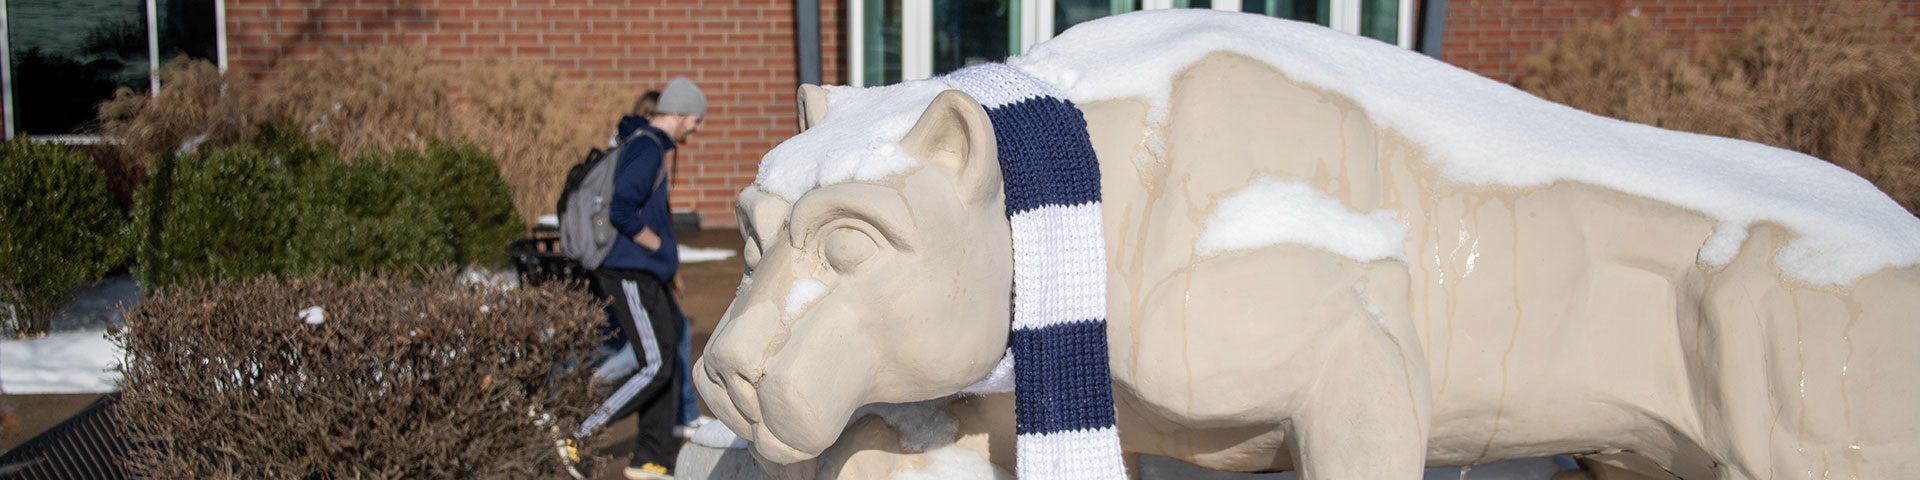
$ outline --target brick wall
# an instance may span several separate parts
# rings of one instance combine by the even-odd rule
[[[627,87],[635,95],[649,88],[660,88],[675,75],[695,79],[709,98],[708,122],[679,155],[681,164],[671,190],[675,211],[699,211],[704,226],[729,227],[736,223],[731,201],[753,177],[762,154],[795,132],[794,95],[798,82],[793,0],[226,0],[229,69],[258,72],[285,57],[327,50],[344,51],[379,44],[424,44],[457,74],[489,57],[536,58],[576,80]],[[824,0],[822,4],[823,72],[826,83],[843,83],[839,47],[841,11],[838,1]]]
[[[1608,19],[1635,13],[1648,18],[1666,37],[1670,48],[1687,48],[1703,38],[1731,38],[1748,23],[1778,9],[1812,12],[1827,2],[1813,0],[1450,0],[1443,42],[1443,61],[1504,82],[1515,82],[1520,60],[1543,50],[1546,42],[1580,21]],[[1903,18],[1920,18],[1920,2],[1900,1]]]

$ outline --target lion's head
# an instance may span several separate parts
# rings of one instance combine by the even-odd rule
[[[829,111],[829,91],[810,86],[801,88],[802,133],[769,153],[755,184],[742,191],[737,203],[749,270],[693,373],[695,385],[714,413],[769,461],[789,464],[812,458],[833,444],[858,407],[868,404],[914,402],[951,395],[987,376],[1006,351],[1010,315],[1011,243],[992,125],[977,101],[935,79],[876,89],[835,89]]]

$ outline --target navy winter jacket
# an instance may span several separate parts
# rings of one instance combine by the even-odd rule
[[[643,117],[628,115],[620,120],[617,138],[628,139],[639,127],[652,131],[661,142],[656,143],[643,136],[631,139],[621,150],[615,169],[614,189],[609,220],[620,234],[601,267],[643,271],[664,282],[670,281],[677,272],[678,262],[677,245],[671,229],[671,217],[667,186],[653,187],[661,168],[666,168],[664,154],[675,145],[666,133],[650,125]],[[649,228],[661,238],[660,250],[651,251],[637,244],[631,239],[644,228]]]

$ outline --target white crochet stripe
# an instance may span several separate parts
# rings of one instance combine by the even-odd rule
[[[1015,292],[1013,329],[1035,329],[1073,321],[1104,320],[1106,313],[1106,266],[1100,202],[1074,206],[1046,206],[1016,214],[1010,219],[1014,252]]]
[[[1047,97],[1064,100],[1065,96],[1050,84],[1046,84],[1011,67],[998,65],[988,68],[969,68],[954,72],[946,78],[964,90],[985,108],[993,109],[1031,99]]]
[[[1124,464],[1119,461],[1122,455],[1116,427],[1110,426],[1101,429],[1028,434],[1017,436],[1017,479],[1048,479],[1063,478],[1086,479],[1126,479]]]

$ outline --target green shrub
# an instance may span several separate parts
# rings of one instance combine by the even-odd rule
[[[141,238],[139,279],[150,289],[194,280],[229,280],[264,274],[306,274],[338,269],[354,272],[408,272],[448,265],[504,265],[504,246],[519,236],[523,225],[512,203],[511,192],[491,157],[473,146],[432,142],[426,150],[367,151],[349,162],[337,157],[330,145],[312,143],[296,132],[269,128],[249,143],[158,162],[153,182],[136,196],[136,229]]]
[[[469,142],[456,146],[437,141],[430,144],[419,161],[421,189],[447,226],[455,261],[462,264],[478,264],[488,266],[501,266],[506,264],[505,246],[522,235],[524,225],[513,204],[512,189],[502,177],[494,158]],[[397,161],[416,154],[402,151]]]
[[[285,271],[290,263],[288,247],[296,226],[295,182],[275,158],[255,146],[243,144],[175,158],[163,158],[157,163],[152,182],[135,193],[135,233],[140,236],[135,276],[148,289],[201,280],[232,280]]]
[[[293,263],[297,272],[310,273],[339,268],[355,272],[400,271],[455,263],[446,221],[419,191],[418,169],[406,167],[388,157],[366,156],[350,163],[328,156],[315,159],[303,169],[303,186],[298,194],[299,214],[299,231],[292,240]]]
[[[0,233],[0,282],[0,302],[18,306],[17,316],[0,312],[0,326],[26,335],[44,333],[47,322],[74,284],[98,278],[127,257],[126,222],[112,202],[104,174],[91,159],[61,146],[38,144],[19,137],[0,146]],[[25,320],[19,325],[5,325],[13,320]]]
[[[555,285],[502,290],[458,283],[449,271],[437,270],[418,277],[314,277],[290,280],[267,277],[164,290],[141,303],[113,339],[126,353],[120,386],[123,397],[114,412],[137,449],[130,453],[126,467],[140,478],[567,478],[553,442],[559,432],[575,432],[599,398],[587,361],[600,342],[595,328],[605,317],[590,296]],[[299,313],[317,307],[321,316]]]

